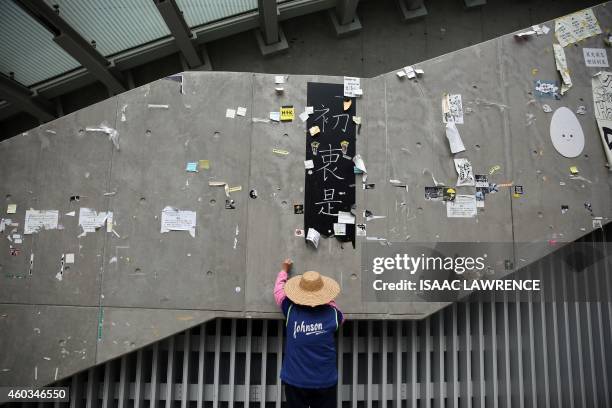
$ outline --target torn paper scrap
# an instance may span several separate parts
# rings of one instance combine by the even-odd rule
[[[165,104],[148,104],[148,108],[153,109],[169,109],[169,105]]]
[[[314,168],[314,164],[313,160],[306,160],[304,161],[305,169],[312,169]]]
[[[585,115],[586,113],[586,107],[583,105],[579,105],[576,110],[576,114]]]
[[[457,124],[463,124],[464,120],[462,104],[462,98],[460,94],[444,94],[442,100],[443,122],[446,123],[451,121]]]
[[[230,197],[229,185],[225,182],[215,181],[209,181],[209,186],[216,187],[223,187],[226,195],[228,197]]]
[[[367,170],[366,169],[365,164],[360,154],[357,154],[353,157],[354,167],[360,172],[356,174],[358,174],[362,173],[367,174]]]
[[[316,248],[318,248],[319,243],[320,239],[320,234],[317,230],[313,228],[309,228],[308,231],[306,239],[309,242]]]
[[[450,201],[446,203],[447,215],[448,218],[471,218],[476,216],[477,212],[477,206],[476,197],[473,195],[457,195],[454,201]]]
[[[92,233],[101,228],[105,225],[109,217],[112,217],[112,212],[98,212],[92,209],[82,207],[79,211],[79,216],[78,225],[81,226],[83,232],[78,237],[84,236],[88,233]]]
[[[472,166],[469,160],[464,158],[455,158],[454,161],[456,171],[458,175],[458,178],[456,186],[475,186],[475,178],[473,173]]]
[[[606,157],[608,161],[609,168],[612,168],[612,121],[604,119],[597,119],[597,122],[602,142],[603,147]]]
[[[350,212],[338,211],[338,223],[349,224],[354,224],[355,222],[355,216],[351,213]]]
[[[547,104],[543,104],[542,107],[543,111],[547,113],[548,113],[552,112],[552,108]]]
[[[514,35],[516,39],[517,38],[520,39],[529,37],[530,36],[536,35],[538,33],[534,30],[529,30],[527,31],[521,32]]]
[[[168,206],[167,206],[162,210],[161,221],[161,227],[160,232],[165,233],[171,231],[188,231],[191,236],[195,238],[196,226],[196,211],[187,211],[181,210]]]
[[[24,226],[24,235],[28,235],[33,233],[37,233],[42,230],[52,230],[58,228],[59,211],[55,210],[37,210],[29,209],[31,210],[26,210]]]
[[[277,75],[276,77],[275,75],[275,84],[284,84],[285,82],[285,76],[281,75]]]
[[[407,78],[412,79],[416,77],[416,74],[414,68],[411,66],[407,66],[403,68],[403,69],[407,77]]]
[[[360,78],[354,77],[348,77],[344,76],[344,97],[354,97],[363,94],[359,92],[361,90],[360,83]]]
[[[346,224],[338,223],[334,223],[333,226],[334,231],[334,235],[338,236],[342,236],[346,235]]]
[[[312,106],[306,106],[305,109],[305,113],[309,114],[309,115],[314,113],[314,107]]]
[[[244,117],[246,115],[247,109],[248,108],[242,107],[238,107],[236,111],[236,115]]]
[[[446,125],[446,136],[449,142],[451,152],[453,154],[465,151],[465,147],[463,143],[457,128],[454,122],[448,122]]]
[[[560,93],[563,95],[572,87],[572,83],[567,64],[565,53],[563,48],[558,44],[553,44],[556,66],[558,71],[560,72],[563,83],[562,84]]]
[[[612,120],[612,72],[602,71],[593,76],[591,81],[592,85],[592,90],[595,114],[596,119]]]
[[[595,16],[592,9],[586,9],[572,14],[570,14],[555,20],[555,35],[560,45],[564,47],[568,45],[602,33],[601,29]]]
[[[270,120],[277,122],[279,122],[281,118],[281,116],[280,112],[270,112],[269,115]]]
[[[609,67],[609,61],[608,63],[607,53],[606,49],[602,48],[583,48],[583,53],[586,67]]]
[[[396,72],[396,74],[399,78],[403,78],[406,77],[406,74],[404,70],[403,69],[401,70]]]
[[[108,135],[109,139],[113,144],[117,150],[120,150],[119,145],[119,134],[117,130],[110,127],[103,122],[99,127],[86,127],[86,132],[102,132]]]
[[[307,112],[303,112],[301,113],[300,113],[299,117],[302,122],[306,122],[307,118],[308,120],[309,114]]]

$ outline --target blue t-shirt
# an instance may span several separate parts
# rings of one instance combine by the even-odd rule
[[[281,307],[286,319],[286,342],[285,353],[280,378],[286,383],[296,387],[305,388],[326,388],[334,386],[337,382],[336,349],[334,335],[342,321],[342,313],[332,306],[328,305],[323,305],[315,307],[303,306],[294,303],[288,298],[284,298]]]

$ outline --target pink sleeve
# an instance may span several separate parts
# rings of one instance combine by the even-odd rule
[[[278,273],[274,287],[274,296],[276,304],[279,306],[281,305],[286,296],[284,289],[285,284],[288,276],[286,271],[282,270]]]
[[[341,324],[344,322],[344,316],[342,312],[340,310],[338,306],[334,300],[332,300],[327,304],[329,305],[336,309],[339,313],[340,311],[341,321],[338,323]]]

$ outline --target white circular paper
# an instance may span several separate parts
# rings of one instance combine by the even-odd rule
[[[571,158],[579,156],[583,151],[585,143],[584,134],[578,119],[572,111],[566,107],[559,107],[554,113],[551,120],[550,129],[550,134],[553,145],[558,152],[565,157]]]

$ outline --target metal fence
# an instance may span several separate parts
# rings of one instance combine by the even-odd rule
[[[611,407],[612,343],[612,302],[488,302],[479,300],[456,303],[422,321],[347,321],[338,334],[339,389],[337,407]],[[71,403],[41,404],[32,406],[81,407],[281,407],[283,398],[279,375],[282,359],[284,325],[282,321],[246,319],[216,319],[76,375],[60,383],[71,387]],[[611,229],[609,225],[605,230],[599,230],[581,240],[608,244]],[[601,284],[611,291],[610,271],[605,271],[607,279]]]

